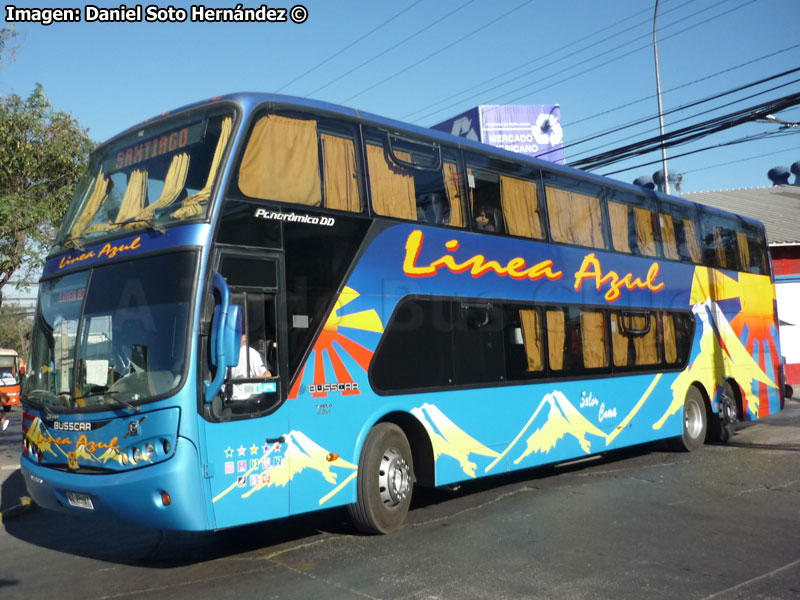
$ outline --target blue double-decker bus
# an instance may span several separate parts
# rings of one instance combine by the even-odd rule
[[[731,436],[737,421],[762,418],[783,406],[774,286],[762,224],[648,190],[353,110],[314,101],[273,95],[236,94],[182,108],[129,129],[96,149],[45,264],[22,398],[24,407],[22,469],[31,497],[43,508],[116,515],[158,528],[209,531],[347,504],[359,530],[385,534],[403,524],[415,485],[435,486],[577,458],[665,438],[684,451]]]

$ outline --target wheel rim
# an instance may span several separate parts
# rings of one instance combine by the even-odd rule
[[[381,499],[384,505],[393,507],[403,502],[409,496],[411,477],[409,464],[395,448],[389,448],[383,454],[380,465],[378,482]]]
[[[736,404],[732,390],[727,383],[722,393],[721,406],[721,412],[723,420],[726,424],[732,424],[736,422],[738,418]]]
[[[702,408],[696,402],[692,401],[691,402],[687,402],[684,408],[684,427],[687,434],[690,438],[694,439],[698,438],[702,431],[703,425],[703,416],[701,413]]]

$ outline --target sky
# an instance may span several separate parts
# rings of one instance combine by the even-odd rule
[[[185,22],[86,22],[86,3],[18,1],[16,8],[80,8],[80,23],[18,23],[13,61],[6,50],[0,74],[0,94],[28,95],[39,81],[55,108],[70,112],[98,143],[150,117],[202,99],[236,91],[274,92],[319,99],[428,127],[480,104],[560,104],[567,162],[658,134],[653,38],[654,0],[401,0],[393,3],[358,0],[305,0],[306,22],[214,23],[191,22],[188,2],[157,2],[141,4],[144,18],[148,9],[185,8]],[[800,92],[800,71],[680,111],[683,106],[800,67],[797,0],[660,0],[657,23],[659,60],[666,131]],[[751,123],[668,150],[668,171],[682,174],[681,193],[771,185],[766,175],[769,168],[800,161],[800,127],[789,129],[773,123]],[[660,153],[652,153],[593,171],[611,177],[627,181],[659,170]],[[583,139],[642,119],[647,122],[587,142]],[[788,122],[800,121],[800,105],[775,115]],[[743,139],[748,141],[679,157],[683,153]],[[205,8],[234,8],[236,2],[211,0]],[[94,6],[119,8],[120,2],[98,2]],[[297,5],[286,2],[268,6],[290,10]],[[245,0],[242,7],[258,8],[262,3]],[[8,25],[8,3],[2,14]]]

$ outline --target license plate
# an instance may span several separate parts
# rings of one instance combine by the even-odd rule
[[[90,510],[94,509],[92,501],[89,495],[71,492],[66,492],[67,499],[70,505],[76,507]]]

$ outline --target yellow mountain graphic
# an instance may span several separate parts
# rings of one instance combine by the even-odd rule
[[[420,421],[427,430],[433,446],[435,460],[444,454],[457,460],[465,474],[474,479],[477,464],[469,460],[469,455],[473,453],[489,457],[498,457],[499,454],[480,443],[454,424],[438,407],[427,403],[411,411]]]
[[[588,455],[591,451],[591,443],[585,438],[589,434],[605,439],[607,435],[588,420],[571,404],[563,393],[557,390],[545,396],[529,422],[533,421],[544,406],[549,405],[549,410],[547,422],[527,439],[527,448],[513,463],[518,464],[531,453],[540,452],[548,453],[557,443],[563,437],[568,434],[573,436]]]
[[[241,475],[247,477],[258,471],[259,479],[259,484],[251,488],[243,494],[241,498],[247,498],[256,492],[267,487],[277,486],[281,487],[285,486],[297,475],[307,469],[317,470],[329,484],[337,484],[338,473],[332,471],[332,467],[338,467],[351,470],[351,474],[330,492],[320,499],[320,505],[326,502],[344,488],[357,474],[357,466],[338,457],[332,460],[334,455],[313,441],[300,431],[292,431],[284,435],[286,448],[280,465],[271,465],[266,468],[260,466],[251,468]],[[214,498],[212,502],[216,502],[238,487],[237,482],[235,482]],[[270,456],[274,450],[274,446],[263,456]]]

